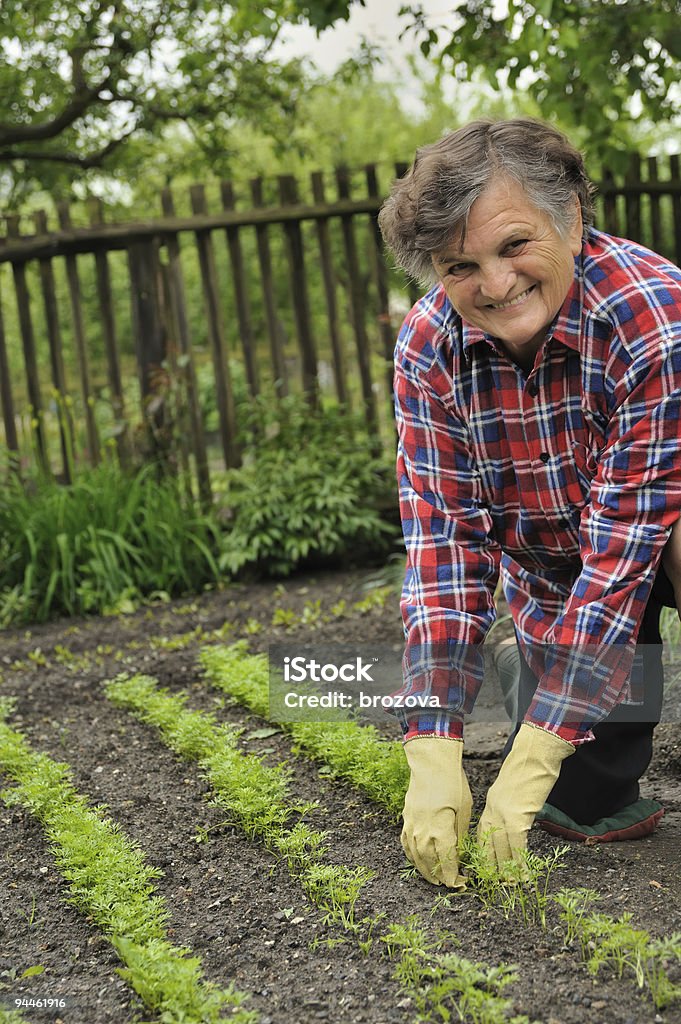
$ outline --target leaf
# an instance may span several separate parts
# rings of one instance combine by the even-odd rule
[[[45,971],[45,967],[41,965],[35,965],[26,969],[20,976],[20,980],[26,978],[39,975]]]
[[[249,732],[245,737],[246,740],[265,739],[277,734],[282,730],[275,728],[263,727]]]

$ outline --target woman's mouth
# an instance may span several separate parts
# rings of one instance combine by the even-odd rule
[[[491,303],[487,305],[487,308],[495,310],[502,310],[513,307],[520,304],[526,299],[536,286],[533,285],[512,299],[499,303]]]

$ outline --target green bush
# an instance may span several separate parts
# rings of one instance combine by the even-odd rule
[[[0,493],[0,625],[44,619],[57,614],[71,615],[119,610],[151,594],[175,595],[198,590],[220,576],[216,558],[220,544],[220,533],[213,519],[188,506],[175,479],[159,479],[154,466],[148,466],[131,476],[112,463],[84,471],[72,485],[64,486],[44,477],[25,485],[15,476],[9,477]]]
[[[215,477],[216,507],[201,513],[186,497],[179,483],[151,464],[130,476],[111,461],[81,472],[73,484],[64,486],[44,476],[24,483],[7,468],[5,485],[0,491],[0,627],[56,616],[132,610],[140,600],[154,596],[171,597],[203,590],[205,586],[249,569],[258,575],[279,576],[313,559],[377,561],[389,552],[398,528],[385,522],[385,510],[397,510],[393,468],[373,453],[371,442],[359,422],[336,411],[313,415],[299,397],[279,404],[263,400],[252,407],[243,425],[247,441],[243,468],[226,473],[222,492]]]
[[[375,453],[375,445],[361,422],[336,409],[315,415],[296,398],[282,403],[274,415],[262,402],[252,413],[250,440],[241,469],[227,473],[222,512],[230,528],[223,545],[219,567],[232,575],[251,565],[261,575],[276,576],[287,575],[302,562],[349,559],[375,562],[388,555],[398,531],[396,525],[386,522],[386,511],[398,508],[393,466]]]

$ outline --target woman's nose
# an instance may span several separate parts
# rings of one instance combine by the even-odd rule
[[[511,267],[501,261],[496,261],[492,264],[480,267],[480,291],[485,298],[492,302],[498,302],[503,301],[509,297],[514,286],[517,276]]]

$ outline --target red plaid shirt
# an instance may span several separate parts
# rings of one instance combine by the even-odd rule
[[[500,575],[518,636],[540,684],[525,720],[578,743],[591,738],[590,727],[621,701],[632,699],[627,678],[638,630],[664,546],[681,507],[681,270],[637,244],[592,230],[575,262],[574,282],[529,375],[512,362],[495,340],[460,319],[439,284],[416,304],[404,322],[396,347],[395,398],[399,433],[398,474],[402,522],[408,557],[401,605],[406,635],[403,696],[434,695],[441,709],[400,712],[406,739],[418,735],[462,736],[464,714],[471,711],[483,676],[480,646],[495,618],[494,590]]]

